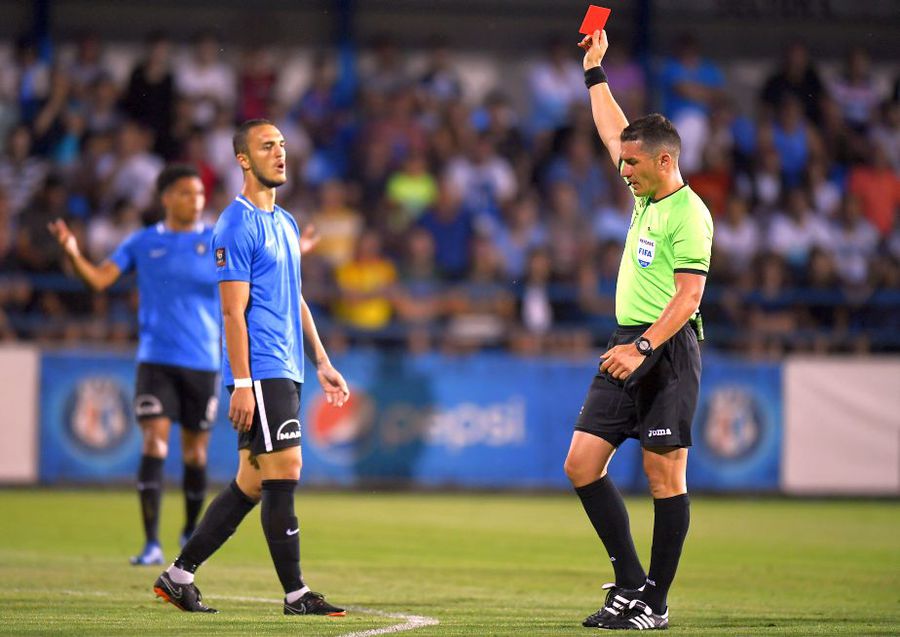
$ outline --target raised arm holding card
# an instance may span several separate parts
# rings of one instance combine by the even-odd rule
[[[629,123],[610,91],[601,63],[609,44],[603,27],[593,27],[579,45],[585,51],[583,63],[595,126],[615,165],[633,195],[634,205],[617,279],[615,309],[617,324],[578,416],[564,469],[611,560],[615,581],[603,587],[607,595],[599,610],[584,619],[583,626],[617,630],[661,630],[669,627],[668,592],[673,581],[689,525],[690,511],[686,479],[687,457],[700,382],[699,319],[698,309],[709,265],[713,229],[711,215],[702,200],[683,182],[678,165],[681,141],[673,123],[658,113],[640,117]],[[616,450],[627,438],[639,439],[642,449],[642,463],[654,502],[654,528],[649,570],[645,572],[634,547],[626,505],[606,469]]]
[[[620,135],[628,125],[628,120],[614,98],[607,83],[601,64],[608,47],[607,35],[604,29],[585,36],[579,45],[584,50],[583,67],[585,71],[585,81],[589,89],[593,119],[602,141],[610,154],[613,163],[617,165],[620,158],[621,144]]]

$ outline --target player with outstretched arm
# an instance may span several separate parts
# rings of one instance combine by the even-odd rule
[[[219,300],[216,285],[216,271],[209,249],[213,228],[199,221],[205,202],[204,186],[195,167],[176,164],[164,168],[157,179],[157,190],[165,212],[164,220],[132,234],[101,265],[94,265],[81,254],[75,238],[65,222],[59,218],[48,226],[63,248],[76,274],[95,291],[105,290],[126,273],[136,270],[139,295],[139,336],[134,411],[143,433],[142,454],[136,481],[145,536],[144,549],[130,560],[133,565],[160,565],[165,561],[158,533],[164,461],[168,453],[169,434],[172,422],[180,423],[186,520],[181,535],[182,547],[193,532],[204,501],[207,485],[207,449],[218,406],[220,354]]]

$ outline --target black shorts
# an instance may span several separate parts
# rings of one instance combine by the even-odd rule
[[[277,450],[300,445],[301,432],[300,419],[300,401],[302,385],[290,379],[275,378],[253,381],[253,387],[256,405],[250,430],[238,433],[238,449],[249,449],[252,455],[259,455]],[[229,393],[234,392],[234,386],[228,386]]]
[[[140,363],[137,368],[134,406],[135,416],[138,420],[161,417],[168,417],[171,421],[180,423],[183,428],[192,431],[207,431],[213,426],[217,414],[220,382],[218,373],[213,371],[205,371],[152,363]]]
[[[691,426],[698,399],[701,363],[698,341],[693,328],[688,324],[660,347],[624,382],[610,377],[604,372],[599,372],[594,378],[575,425],[575,429],[601,437],[617,447],[628,438],[637,438],[643,447],[691,447]],[[634,342],[649,326],[619,326],[610,340],[607,349],[620,344]]]

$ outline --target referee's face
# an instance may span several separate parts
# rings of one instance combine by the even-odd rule
[[[636,196],[641,197],[654,195],[658,187],[661,176],[660,169],[656,158],[643,150],[641,141],[626,141],[621,143],[621,174],[626,180]]]
[[[287,179],[286,172],[286,160],[285,141],[282,134],[274,125],[261,125],[251,129],[248,134],[248,144],[249,152],[247,156],[248,167],[253,176],[266,188],[275,188],[285,183]]]

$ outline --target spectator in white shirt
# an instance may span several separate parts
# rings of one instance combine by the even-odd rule
[[[786,210],[775,214],[770,225],[768,240],[770,249],[784,257],[790,267],[797,269],[803,269],[808,261],[810,251],[817,246],[827,246],[830,233],[827,223],[815,214],[810,206],[805,191],[798,187],[786,193]]]
[[[514,197],[517,191],[517,182],[515,174],[509,162],[497,154],[490,137],[482,134],[472,143],[470,151],[467,156],[457,156],[448,163],[445,175],[457,192],[463,193],[465,206],[477,216],[495,220],[499,219],[499,208]]]
[[[176,87],[179,94],[191,100],[193,107],[193,123],[204,128],[212,123],[219,106],[223,106],[230,110],[234,110],[236,92],[234,71],[229,65],[219,59],[220,45],[216,37],[210,33],[204,33],[198,37],[192,56],[176,67]]]
[[[142,211],[152,203],[155,191],[155,181],[163,166],[162,160],[148,151],[152,144],[152,135],[149,130],[134,122],[126,122],[117,134],[115,151],[102,157],[98,163],[97,174],[101,181],[101,208],[105,211],[110,211],[115,203],[123,198]]]
[[[816,159],[807,166],[806,184],[811,196],[812,204],[819,216],[830,219],[836,214],[841,203],[842,191],[834,182],[829,180],[827,174],[827,165],[823,159]]]
[[[6,193],[9,200],[11,215],[14,220],[40,188],[47,174],[48,169],[45,161],[37,157],[31,155],[32,141],[32,136],[28,127],[24,125],[18,125],[10,132],[7,142],[5,156],[0,157],[0,188]]]
[[[727,270],[727,274],[735,276],[752,265],[753,260],[760,249],[760,229],[755,219],[750,216],[746,200],[740,197],[734,196],[728,200],[724,217],[717,221],[713,242],[714,242],[713,254],[716,261],[717,269],[721,267]]]
[[[554,40],[549,46],[545,58],[534,65],[529,74],[528,81],[532,109],[531,120],[533,131],[538,134],[555,130],[562,127],[566,124],[571,106],[576,103],[587,103],[588,94],[584,87],[584,72],[577,60],[571,53],[568,46],[558,40]]]
[[[836,264],[838,275],[843,282],[853,286],[866,284],[868,278],[870,263],[876,252],[879,240],[878,231],[862,216],[859,199],[849,194],[843,201],[837,217],[831,228],[831,238],[827,247]]]

